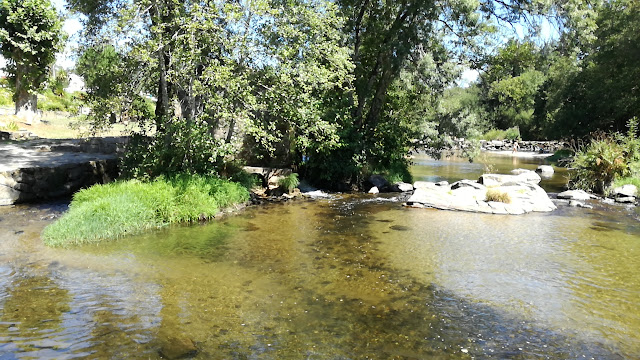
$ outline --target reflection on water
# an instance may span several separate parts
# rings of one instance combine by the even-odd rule
[[[636,213],[623,207],[584,209],[562,207],[553,213],[505,216],[404,208],[390,198],[361,195],[341,195],[333,199],[275,204],[249,209],[236,216],[203,225],[170,228],[106,244],[70,250],[48,249],[41,245],[37,234],[48,221],[49,210],[27,208],[2,212],[0,227],[0,358],[159,358],[159,350],[169,342],[194,344],[199,350],[196,359],[351,359],[590,358],[609,359],[637,357],[640,352],[640,282],[636,277],[640,262],[640,229]]]

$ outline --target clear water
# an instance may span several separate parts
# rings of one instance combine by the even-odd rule
[[[106,244],[67,250],[44,248],[38,234],[65,206],[2,208],[0,216],[0,358],[145,358],[160,358],[159,351],[172,343],[193,342],[199,350],[196,359],[443,359],[494,358],[498,359],[567,358],[623,359],[640,357],[640,214],[634,209],[596,204],[593,210],[563,207],[553,213],[504,216],[406,208],[392,196],[338,195],[330,200],[303,200],[246,209],[241,214],[203,225],[168,228]],[[451,180],[477,166],[463,162],[416,159],[416,180],[437,176]]]

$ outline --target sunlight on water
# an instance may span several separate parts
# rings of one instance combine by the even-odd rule
[[[501,358],[518,359],[545,358],[633,358],[640,354],[640,282],[636,275],[640,265],[640,226],[635,212],[623,207],[597,205],[593,210],[563,207],[553,213],[504,216],[406,208],[393,196],[340,195],[332,199],[302,200],[251,208],[232,216],[207,224],[171,227],[110,243],[67,250],[45,248],[37,235],[59,209],[21,207],[0,212],[0,358],[157,358],[170,347],[182,355],[197,347],[197,359],[348,359]],[[467,164],[448,161],[414,167],[418,180],[436,168],[452,167],[447,178],[466,171]]]

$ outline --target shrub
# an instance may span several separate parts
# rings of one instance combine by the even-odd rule
[[[485,140],[516,140],[520,139],[520,132],[518,126],[504,130],[492,129],[484,133],[481,138]]]
[[[289,192],[290,192],[299,185],[299,181],[298,174],[296,173],[291,173],[291,174],[280,179],[279,179],[278,183],[279,187],[280,187]]]
[[[497,189],[488,189],[486,195],[485,201],[489,202],[490,201],[506,203],[511,203],[511,198],[509,194],[505,192],[503,192]]]
[[[12,92],[8,89],[0,86],[0,106],[9,106],[13,105],[12,94]]]
[[[571,165],[574,169],[569,184],[572,188],[578,188],[603,193],[618,179],[629,177],[640,177],[640,140],[637,136],[637,130],[638,122],[637,118],[631,118],[628,123],[629,130],[626,135],[616,134],[600,136],[592,140],[590,144],[577,152]]]
[[[145,230],[173,223],[194,221],[211,218],[222,208],[248,200],[248,191],[241,185],[217,178],[193,175],[180,175],[172,177],[161,177],[149,182],[135,180],[121,181],[103,185],[96,185],[75,194],[68,211],[59,219],[44,229],[42,236],[48,246],[66,246],[98,242],[102,240],[119,238],[127,235],[139,233]]]

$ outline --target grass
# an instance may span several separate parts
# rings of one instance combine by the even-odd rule
[[[488,189],[486,195],[485,201],[489,202],[490,201],[506,203],[508,204],[511,203],[511,198],[509,194],[505,192],[500,191],[496,189]]]
[[[170,178],[159,178],[150,182],[143,182],[135,180],[121,181],[103,185],[98,185],[82,190],[75,194],[68,210],[62,217],[44,229],[42,237],[46,245],[60,247],[92,243],[119,238],[169,224],[210,219],[223,208],[247,201],[249,197],[248,191],[241,185],[214,177],[208,177],[193,175],[180,175]]]
[[[298,186],[300,182],[297,173],[292,173],[280,179],[279,178],[278,184],[281,188],[290,193],[294,189]]]

